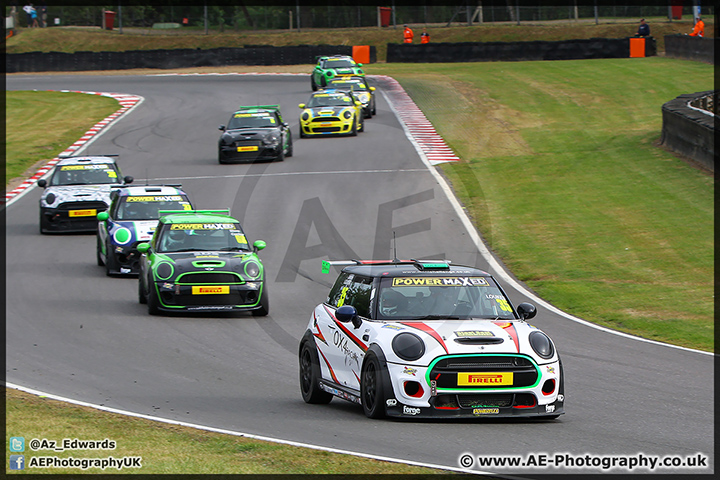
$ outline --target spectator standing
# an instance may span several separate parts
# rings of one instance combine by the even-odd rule
[[[33,28],[37,28],[39,27],[38,18],[38,14],[37,10],[33,7],[31,12],[32,26]]]
[[[23,9],[26,13],[27,19],[27,24],[28,28],[32,28],[32,13],[34,10],[32,3],[29,3],[23,7]]]
[[[430,39],[429,32],[428,34],[426,28],[423,28],[423,31],[421,35],[421,39],[420,43],[422,44],[426,44],[429,43]]]
[[[650,36],[650,28],[648,24],[646,23],[645,19],[641,19],[640,22],[636,36],[644,37],[649,36]]]
[[[403,39],[404,37],[404,43],[411,43],[413,42],[414,34],[412,30],[406,23],[404,26]]]
[[[701,17],[698,17],[697,22],[696,22],[692,32],[691,31],[690,36],[694,36],[703,37],[704,35],[704,22],[703,22]]]

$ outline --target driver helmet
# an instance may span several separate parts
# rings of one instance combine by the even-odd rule
[[[380,302],[380,311],[383,316],[395,316],[399,314],[399,310],[402,309],[406,301],[404,295],[392,289],[385,289],[381,295]]]

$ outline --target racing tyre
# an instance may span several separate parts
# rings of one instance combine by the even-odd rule
[[[377,357],[372,353],[368,353],[361,376],[361,383],[360,387],[362,404],[365,415],[369,418],[377,419],[385,416],[384,394],[382,383],[382,371]]]
[[[39,222],[39,230],[41,234],[46,234],[47,232],[47,221],[45,220],[45,216],[40,211]]]
[[[114,254],[111,253],[111,249],[109,244],[106,240],[106,258],[105,262],[106,270],[106,276],[113,276],[115,271],[119,270],[118,264]]]
[[[377,113],[376,108],[376,104],[374,101],[373,104],[371,114],[374,115]]]
[[[315,81],[314,76],[315,75],[311,75],[311,87],[312,91],[317,91],[318,89],[318,87]]]
[[[140,304],[147,304],[147,298],[143,290],[142,280],[138,279],[138,300]]]
[[[257,310],[252,310],[252,316],[267,316],[269,312],[269,299],[267,291],[267,285],[263,283],[262,288],[263,290],[261,296],[260,302],[260,306]]]
[[[306,138],[306,136],[303,131],[302,127],[300,127],[299,133],[299,137],[302,138]]]
[[[159,306],[159,299],[156,290],[152,284],[148,288],[148,296],[147,300],[148,312],[151,315],[157,315],[160,313]]]
[[[101,250],[101,242],[99,237],[97,237],[96,244],[96,255],[97,265],[100,266],[104,266],[105,264],[103,260],[102,261]]]
[[[357,136],[357,123],[355,118],[353,118],[353,126],[351,132],[350,131],[350,136]]]
[[[307,341],[303,343],[299,358],[299,372],[301,393],[304,401],[311,404],[328,404],[332,399],[333,395],[320,389],[319,385],[320,373],[319,361],[316,349],[311,341]]]
[[[364,129],[364,117],[362,114],[360,118],[361,119],[360,123],[360,127],[359,127],[358,131],[362,132],[366,131]]]

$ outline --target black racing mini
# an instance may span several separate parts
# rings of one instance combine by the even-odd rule
[[[288,123],[283,121],[278,105],[263,105],[259,106],[241,106],[231,117],[227,125],[220,125],[219,130],[223,131],[218,142],[218,159],[220,164],[227,163],[257,161],[282,161],[293,154],[292,135]]]
[[[256,252],[266,247],[265,241],[256,240],[251,248],[239,222],[229,215],[229,210],[195,210],[191,211],[159,211],[160,219],[151,241],[139,244],[137,248],[141,255],[139,272],[138,297],[140,304],[147,304],[149,313],[154,315],[164,312],[248,312],[256,316],[268,315],[269,303],[263,264]]]

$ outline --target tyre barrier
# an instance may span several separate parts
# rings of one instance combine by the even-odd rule
[[[566,41],[493,42],[434,43],[422,44],[387,44],[387,62],[410,63],[449,63],[464,62],[509,61],[566,60],[610,58],[627,58],[631,56],[631,38],[606,39],[602,38],[592,38]],[[655,56],[657,52],[656,40],[651,36],[644,39],[644,56]]]
[[[710,103],[715,106],[716,90],[681,95],[662,106],[662,123],[661,144],[673,151],[689,158],[703,167],[713,172],[715,159],[714,146],[715,133],[714,129],[716,115],[712,112],[693,105]],[[702,101],[708,97],[712,100],[712,102]]]
[[[118,70],[131,69],[169,69],[211,66],[215,67],[245,65],[280,65],[315,64],[317,56],[330,55],[342,55],[353,56],[354,46],[306,45],[279,47],[264,45],[247,45],[239,48],[229,47],[210,49],[140,50],[120,52],[77,52],[73,53],[53,52],[32,52],[6,55],[6,73],[31,72],[66,71]],[[376,46],[370,46],[367,55],[371,64],[377,61]]]

